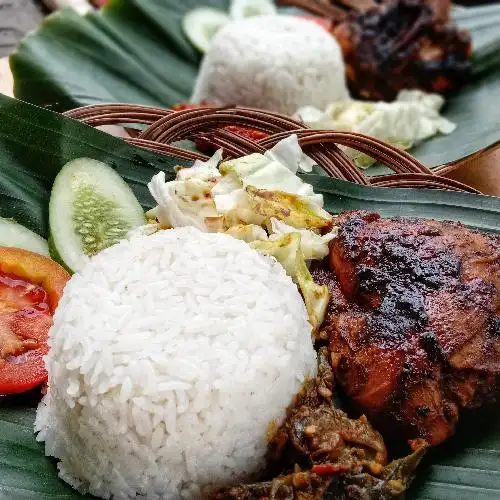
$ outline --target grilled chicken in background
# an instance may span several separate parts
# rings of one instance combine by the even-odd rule
[[[467,80],[471,66],[471,40],[469,34],[458,29],[450,19],[451,2],[446,0],[279,0],[280,4],[295,5],[333,20],[333,34],[337,39],[342,49],[346,66],[346,74],[352,96],[375,100],[393,100],[401,89],[420,89],[431,92],[446,93],[459,87]]]
[[[330,269],[313,270],[314,281],[328,286],[332,296],[321,336],[328,341],[337,378],[349,397],[379,428],[409,439],[423,438],[431,445],[436,445],[453,435],[461,409],[479,406],[498,394],[500,376],[500,236],[481,234],[456,223],[401,218],[383,219],[376,213],[352,212],[338,217],[339,235],[331,244]]]

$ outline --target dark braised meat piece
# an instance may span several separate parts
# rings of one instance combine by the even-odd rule
[[[331,403],[332,397],[333,375],[328,359],[328,349],[322,348],[319,352],[319,373],[316,379],[307,384],[290,407],[285,421],[270,443],[268,455],[268,475],[277,474],[275,478],[260,483],[244,484],[218,490],[209,497],[213,500],[295,500],[319,500],[324,498],[353,499],[391,499],[399,497],[406,489],[426,449],[425,443],[420,443],[413,454],[400,460],[396,460],[387,465],[387,452],[381,436],[371,426],[364,416],[356,420],[349,419],[343,411],[334,408]]]
[[[300,472],[278,477],[274,480],[251,484],[243,484],[232,487],[220,489],[208,497],[209,500],[320,500],[326,497],[332,482],[336,479],[332,476],[325,478],[309,472]]]
[[[459,87],[467,80],[471,66],[471,40],[468,32],[460,31],[450,19],[451,2],[447,0],[330,0],[280,0],[284,4],[300,5],[318,14],[332,18],[334,22],[333,34],[340,43],[346,65],[346,74],[351,93],[355,96],[375,100],[393,100],[401,89],[420,89],[431,92],[445,93]]]
[[[361,470],[365,467],[372,470],[380,471],[387,462],[387,452],[381,435],[373,429],[364,415],[357,420],[352,420],[342,411],[333,407],[332,403],[333,387],[333,374],[327,356],[327,348],[322,348],[319,353],[319,367],[317,379],[306,386],[289,409],[286,420],[274,437],[269,446],[269,463],[277,463],[290,469],[298,464],[307,469],[315,464],[333,463],[339,471]]]
[[[495,397],[499,390],[500,372],[500,236],[477,233],[457,223],[401,218],[381,219],[378,214],[355,212],[341,215],[337,220],[340,227],[338,236],[332,243],[330,257],[331,272],[326,270],[312,271],[315,282],[329,286],[332,297],[321,336],[327,338],[337,379],[351,399],[381,428],[411,439],[422,438],[432,445],[439,444],[453,434],[461,409],[478,406]]]
[[[318,465],[313,468],[318,472],[309,471],[292,473],[280,476],[270,481],[252,484],[244,484],[219,490],[209,497],[210,500],[354,500],[391,500],[402,498],[412,479],[418,466],[426,451],[426,447],[422,446],[409,456],[393,461],[382,469],[378,476],[365,472],[340,474],[327,464],[324,466]]]
[[[445,93],[456,89],[465,82],[470,71],[471,41],[467,33],[457,30],[455,26],[449,22],[443,23],[437,20],[432,9],[420,0],[406,0],[402,1],[385,2],[361,14],[352,14],[334,29],[333,33],[341,45],[346,65],[346,72],[350,90],[354,95],[374,100],[393,100],[401,89],[420,89],[430,92]]]

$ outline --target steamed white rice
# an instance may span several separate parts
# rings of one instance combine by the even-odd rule
[[[305,307],[297,288],[275,260],[260,255],[245,243],[222,234],[204,234],[190,227],[132,238],[102,252],[69,281],[54,319],[49,342],[51,349],[46,361],[49,374],[49,391],[38,408],[36,424],[38,439],[45,442],[46,454],[59,459],[60,476],[78,490],[106,498],[124,499],[139,496],[149,499],[197,498],[206,485],[226,485],[262,470],[269,429],[283,420],[284,412],[305,379],[315,375],[316,357],[310,338],[311,329]]]
[[[289,16],[258,16],[228,24],[217,33],[202,63],[192,98],[194,102],[206,101],[221,105],[242,105],[266,109],[291,115],[303,106],[312,106],[323,109],[332,102],[349,99],[346,83],[344,62],[339,44],[325,29],[310,21]]]

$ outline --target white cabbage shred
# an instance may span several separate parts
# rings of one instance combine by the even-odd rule
[[[305,260],[320,260],[326,257],[329,253],[329,248],[328,243],[337,236],[337,228],[335,228],[330,232],[324,235],[318,234],[308,229],[299,229],[292,227],[277,219],[273,218],[271,220],[271,229],[269,238],[272,242],[280,239],[287,234],[296,233],[300,234],[301,238],[300,242],[300,246],[304,256]]]
[[[296,134],[293,134],[280,141],[272,148],[264,153],[264,156],[274,161],[279,162],[291,170],[295,175],[298,171],[311,172],[313,167],[316,163],[304,153],[301,148]]]
[[[421,142],[437,134],[451,134],[457,126],[439,114],[445,102],[443,97],[437,94],[431,94],[417,90],[402,90],[394,102],[371,102],[351,100],[340,101],[331,103],[324,111],[311,106],[299,108],[295,116],[311,128],[356,132],[371,136],[385,141],[404,149],[408,149]],[[347,154],[355,159],[359,167],[367,167],[374,163],[373,159],[363,154],[350,148],[344,148]]]
[[[264,254],[274,257],[284,268],[287,273],[297,284],[301,291],[308,314],[310,323],[313,329],[312,333],[314,338],[323,322],[329,300],[329,292],[327,287],[316,284],[313,279],[306,264],[305,257],[303,253],[301,245],[302,235],[295,232],[286,234],[275,241],[255,241],[251,243],[251,247]]]
[[[148,217],[155,220],[162,229],[185,226],[193,226],[203,231],[219,232],[243,225],[256,225],[264,228],[271,227],[271,218],[284,223],[283,227],[274,222],[274,228],[292,227],[304,231],[314,227],[318,232],[331,227],[331,217],[323,208],[323,196],[314,192],[313,187],[297,176],[298,171],[310,171],[314,162],[304,154],[299,145],[296,135],[291,135],[264,154],[254,154],[221,163],[222,152],[218,151],[206,162],[197,161],[191,168],[180,169],[175,180],[167,182],[165,172],[159,172],[147,186],[158,205],[148,213]],[[306,251],[307,256],[316,252]]]

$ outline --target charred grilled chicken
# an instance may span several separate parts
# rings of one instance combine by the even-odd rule
[[[450,19],[451,0],[280,0],[281,4],[296,5],[333,20],[333,34],[341,46],[346,66],[346,74],[351,93],[355,96],[375,100],[393,100],[401,89],[420,89],[432,92],[445,93],[461,86],[467,79],[471,66],[471,39],[467,32],[459,30]]]
[[[500,375],[500,236],[483,234],[471,230],[458,223],[399,218],[383,219],[376,213],[352,212],[338,217],[339,235],[332,243],[329,260],[330,270],[322,269],[313,271],[314,281],[328,286],[332,297],[321,336],[328,341],[337,378],[347,394],[380,428],[410,439],[422,438],[432,445],[436,445],[453,435],[461,409],[482,405],[498,393]]]

